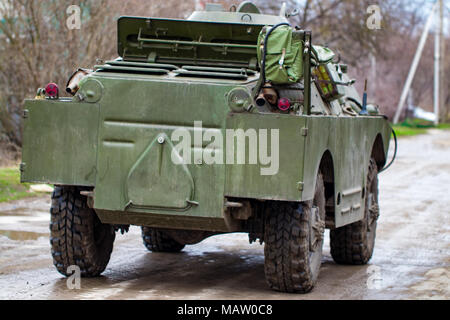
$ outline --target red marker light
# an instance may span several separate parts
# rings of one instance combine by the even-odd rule
[[[49,98],[53,99],[57,99],[59,96],[59,89],[56,83],[51,83],[47,85],[45,89],[45,92]]]
[[[278,102],[278,108],[282,111],[286,111],[290,109],[291,105],[289,99],[285,98],[280,98]]]

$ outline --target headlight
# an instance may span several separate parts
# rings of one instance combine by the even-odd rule
[[[253,100],[251,95],[246,89],[242,88],[235,88],[228,93],[228,104],[231,110],[235,112],[239,112],[250,111],[253,106]]]

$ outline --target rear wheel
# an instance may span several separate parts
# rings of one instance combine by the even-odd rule
[[[105,269],[110,259],[115,238],[115,232],[113,226],[101,223],[94,210],[87,207],[87,197],[80,195],[81,189],[74,187],[55,187],[52,197],[50,230],[51,232],[50,243],[51,243],[53,262],[58,271],[65,276],[69,276],[68,271],[69,266],[78,266],[81,271],[81,275],[85,277],[92,277],[99,276]]]
[[[179,252],[186,246],[176,241],[167,234],[160,230],[148,227],[142,227],[142,236],[144,244],[149,251],[156,252],[173,252],[171,253]]]
[[[317,280],[321,264],[325,222],[325,195],[323,178],[320,173],[317,178],[314,200],[309,202],[300,204],[296,203],[272,202],[267,209],[265,228],[265,270],[266,280],[270,288],[278,291],[289,292],[307,293],[313,288]]]
[[[365,193],[366,197],[364,218],[358,222],[336,229],[330,231],[330,242],[331,254],[335,262],[341,264],[363,265],[367,263],[372,256],[374,248],[377,222],[379,216],[378,193],[378,170],[375,160],[371,158],[370,162]]]

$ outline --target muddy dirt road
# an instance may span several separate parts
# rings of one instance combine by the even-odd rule
[[[341,266],[334,263],[329,253],[328,237],[325,247],[323,262],[318,284],[311,294],[303,295],[282,294],[269,290],[265,284],[263,266],[263,247],[258,244],[249,245],[246,235],[238,234],[213,237],[195,246],[189,246],[181,254],[159,254],[147,252],[140,239],[140,229],[132,227],[129,234],[117,236],[111,260],[103,276],[95,279],[82,279],[80,290],[68,290],[65,278],[59,275],[52,265],[48,236],[49,198],[40,198],[0,205],[0,299],[419,299],[450,299],[450,131],[431,131],[428,135],[401,139],[398,160],[392,168],[380,176],[380,194],[381,212],[374,255],[368,266]]]

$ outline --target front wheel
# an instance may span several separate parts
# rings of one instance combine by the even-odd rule
[[[271,202],[268,206],[265,225],[265,249],[265,270],[266,280],[270,288],[278,291],[295,293],[307,293],[313,288],[317,280],[321,264],[325,224],[325,195],[323,178],[320,173],[317,178],[314,200],[306,203]]]
[[[51,234],[50,239],[53,262],[58,271],[65,276],[69,276],[68,269],[71,266],[79,266],[82,277],[92,277],[99,276],[105,269],[110,259],[115,238],[115,232],[113,226],[101,223],[94,210],[87,207],[87,197],[80,195],[81,189],[74,187],[55,187],[52,197],[50,230]]]

